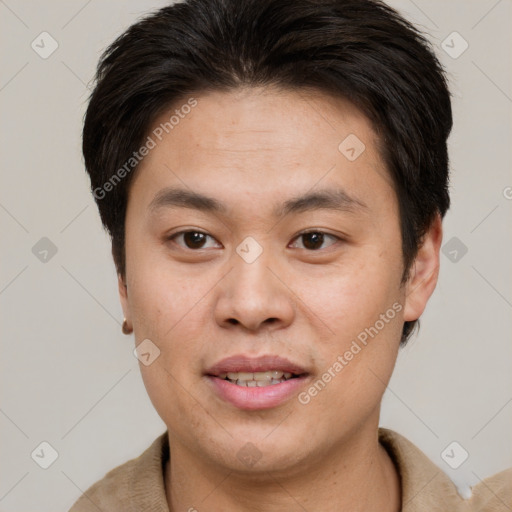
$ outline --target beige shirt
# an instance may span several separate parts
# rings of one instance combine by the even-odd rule
[[[472,496],[466,500],[459,495],[456,488],[448,476],[440,469],[418,448],[404,437],[389,429],[379,428],[379,441],[385,447],[396,466],[400,475],[402,492],[402,512],[512,512],[512,467],[478,483],[472,490]],[[141,511],[162,512],[169,512],[166,497],[164,479],[164,468],[169,456],[169,447],[167,432],[156,439],[148,449],[138,457],[127,462],[108,472],[104,478],[94,484],[78,499],[69,512],[137,512]]]

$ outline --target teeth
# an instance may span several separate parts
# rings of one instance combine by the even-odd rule
[[[284,372],[276,370],[271,370],[264,372],[230,372],[219,374],[219,378],[228,380],[241,386],[248,387],[261,387],[269,385],[278,384],[292,378],[292,372]]]
[[[234,381],[238,380],[249,381],[255,380],[256,381],[267,381],[269,382],[273,379],[281,379],[285,374],[284,372],[275,370],[274,371],[258,372],[227,372],[227,378]],[[291,373],[287,373],[288,377],[286,378],[291,378]],[[218,376],[221,377],[222,375]]]
[[[257,372],[253,373],[253,379],[256,381],[269,382],[272,380],[272,376],[273,372],[269,371],[267,372]]]
[[[229,381],[235,383],[240,386],[245,387],[262,387],[282,383],[280,382],[284,382],[288,379],[282,378],[280,379],[272,379],[269,381],[243,380]]]
[[[227,377],[231,380],[245,380],[243,381],[249,380],[253,380],[253,373],[245,372],[228,372]]]

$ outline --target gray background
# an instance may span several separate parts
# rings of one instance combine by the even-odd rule
[[[0,82],[1,148],[0,220],[2,232],[0,283],[1,331],[1,377],[0,434],[3,444],[0,473],[0,511],[65,511],[81,492],[115,466],[141,453],[165,428],[146,395],[133,351],[133,338],[121,335],[122,316],[108,240],[101,228],[80,153],[80,130],[90,82],[101,50],[140,15],[167,4],[163,1],[63,0],[48,2],[0,0],[1,74]],[[450,140],[453,209],[446,216],[444,244],[456,237],[444,251],[439,284],[423,317],[420,333],[400,354],[394,374],[384,398],[381,425],[398,430],[416,444],[463,489],[512,464],[511,310],[512,306],[511,267],[512,188],[511,161],[511,0],[433,1],[393,0],[390,4],[428,33],[450,75],[455,125]],[[450,468],[440,455],[454,439],[469,453],[469,458],[456,470]],[[43,30],[49,32],[60,47],[44,60],[30,46]],[[470,44],[467,50],[455,59],[447,54],[440,45],[455,30]],[[48,469],[42,469],[30,455],[36,449],[41,464],[50,452],[38,446],[44,440],[58,452],[58,457]],[[58,248],[42,262],[31,249],[45,236]],[[461,51],[461,39],[447,39],[452,53]]]

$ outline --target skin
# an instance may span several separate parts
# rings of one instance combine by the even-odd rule
[[[148,338],[162,351],[152,365],[140,367],[150,400],[169,429],[171,460],[164,472],[169,510],[250,511],[338,510],[393,512],[400,511],[400,481],[393,463],[377,439],[381,398],[395,365],[403,323],[420,317],[437,281],[442,228],[439,216],[426,234],[406,285],[401,284],[403,270],[398,205],[392,182],[376,149],[375,135],[367,118],[348,101],[312,91],[286,91],[273,88],[249,88],[195,95],[199,104],[143,159],[130,187],[126,219],[126,277],[119,276],[119,291],[125,317],[134,330],[136,345]],[[294,397],[271,410],[243,411],[220,399],[209,385],[203,371],[221,359],[238,353],[254,357],[276,353],[306,368],[310,375],[302,391],[307,390],[350,346],[360,332],[374,324],[396,302],[403,308],[308,404],[302,404]],[[367,206],[346,211],[319,209],[274,218],[272,209],[291,197],[322,188],[340,188]],[[148,207],[158,192],[171,185],[212,196],[227,206],[228,214],[208,213],[185,207]],[[349,161],[337,148],[349,134],[355,134],[367,147],[355,161]],[[236,247],[249,235],[264,249],[261,255],[250,265],[236,253]],[[236,454],[249,441],[259,449],[260,459],[252,466],[243,463]],[[182,236],[169,240],[170,236],[186,229],[209,234],[196,245]],[[313,228],[333,236],[317,242],[299,233]],[[175,106],[154,122],[154,127],[169,119]]]

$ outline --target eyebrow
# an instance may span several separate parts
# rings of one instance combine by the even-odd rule
[[[280,217],[293,213],[301,213],[321,209],[334,210],[352,213],[369,208],[364,202],[350,195],[342,189],[326,188],[297,196],[287,200],[283,204],[274,206],[273,216]],[[193,209],[207,213],[229,215],[229,210],[225,204],[212,197],[182,188],[168,187],[158,192],[150,203],[148,209],[153,213],[160,209],[177,207]]]

